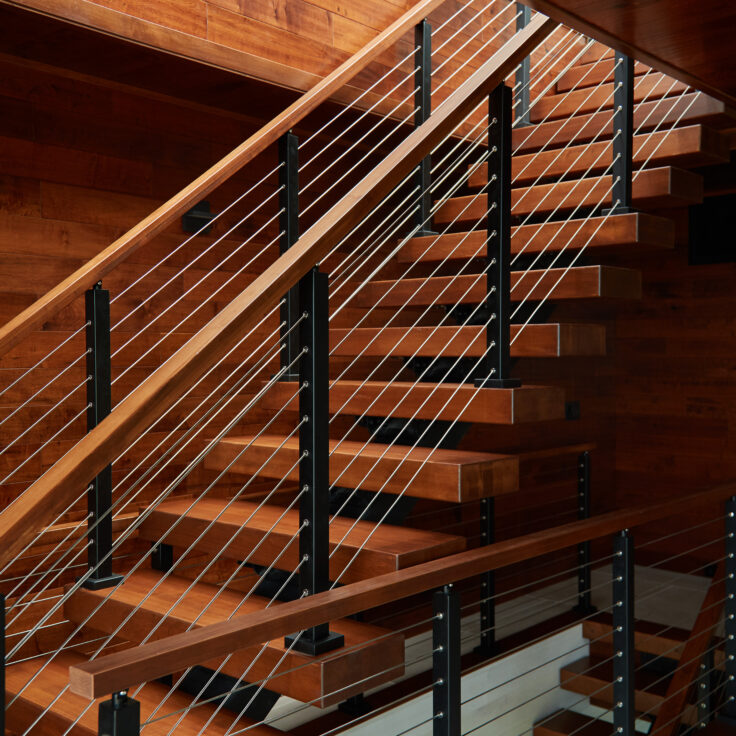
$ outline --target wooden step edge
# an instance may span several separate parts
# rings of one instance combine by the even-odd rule
[[[526,385],[515,388],[476,388],[471,384],[446,384],[398,382],[352,381],[332,381],[329,394],[330,412],[346,414],[460,421],[488,424],[509,425],[561,419],[565,416],[565,392],[561,387]],[[263,396],[260,405],[269,410],[285,409],[291,411],[298,411],[298,399],[293,386],[285,381],[274,386]]]
[[[536,722],[533,727],[533,736],[611,736],[611,724],[599,719],[589,717],[571,710],[560,710]]]
[[[602,82],[612,82],[614,73],[614,63],[612,58],[610,61],[604,60],[599,63],[580,63],[572,66],[560,77],[555,86],[556,93],[568,92],[574,89],[585,89],[597,85]],[[642,62],[634,61],[634,77],[640,77],[648,72],[651,68]]]
[[[556,252],[562,249],[574,251],[586,246],[587,251],[615,252],[636,245],[638,253],[641,249],[673,249],[675,242],[675,226],[672,220],[640,212],[612,216],[607,219],[598,217],[512,227],[511,254],[521,253]],[[397,255],[396,259],[399,263],[430,262],[486,257],[486,236],[484,230],[476,230],[468,233],[449,233],[438,236],[427,236],[410,239]]]

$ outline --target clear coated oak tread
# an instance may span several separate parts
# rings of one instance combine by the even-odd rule
[[[330,411],[358,415],[389,416],[407,418],[454,420],[486,424],[516,424],[564,418],[564,392],[560,387],[523,385],[512,389],[476,388],[471,384],[394,382],[338,380],[330,384]],[[291,400],[295,411],[298,407],[294,384],[280,382],[271,387],[261,402],[266,409],[281,409]]]
[[[449,449],[434,449],[359,442],[330,440],[330,482],[342,486],[436,500],[463,502],[518,491],[518,460],[515,456]],[[206,460],[206,467],[216,470],[228,468],[230,472],[280,479],[298,480],[298,438],[292,437],[287,440],[277,435],[262,435],[256,439],[249,437],[227,437],[219,443]]]
[[[57,695],[67,688],[69,681],[69,666],[83,664],[87,659],[73,652],[63,652],[51,659],[33,659],[9,665],[6,670],[6,698],[17,694],[42,667],[42,672],[22,693],[6,713],[6,723],[9,730],[24,734],[45,708],[50,709],[32,728],[33,736],[56,736],[67,733],[71,736],[98,736],[98,704],[67,690],[56,700]],[[176,736],[198,736],[206,726],[206,733],[215,736],[227,734],[238,716],[222,709],[215,715],[216,705],[201,705],[191,710],[177,723],[179,715],[153,722],[145,727],[144,733],[151,736],[167,736],[176,724]],[[181,691],[174,691],[169,695],[170,687],[157,682],[151,682],[143,686],[136,696],[141,705],[141,722],[145,721],[168,695],[168,699],[156,716],[161,716],[187,708],[192,702],[190,697]],[[250,727],[247,732],[256,736],[276,736],[284,732],[262,725],[254,725],[252,721],[242,717],[234,730]],[[78,717],[80,722],[71,730],[66,730]]]
[[[534,725],[533,730],[534,736],[612,736],[612,728],[611,724],[599,719],[589,717],[573,711],[565,710],[560,710],[550,716],[544,718]]]
[[[592,207],[601,203],[605,206],[611,203],[611,176],[600,176],[512,189],[512,213],[517,216],[539,213],[560,212],[573,210],[578,207]],[[697,174],[672,167],[642,170],[632,182],[632,197],[634,206],[641,208],[674,208],[700,203],[703,198],[703,178]],[[475,194],[449,199],[439,207],[433,223],[440,226],[470,222],[477,223],[484,217],[487,209],[487,197],[483,194]]]
[[[641,297],[641,273],[633,269],[597,265],[568,268],[557,268],[511,272],[511,302],[518,302],[525,299],[540,300],[566,300],[608,298],[637,299]],[[466,274],[451,276],[441,276],[368,282],[350,303],[357,307],[392,307],[436,305],[475,304],[483,302],[487,295],[487,282],[484,274]]]
[[[613,670],[610,658],[602,658],[591,656],[576,661],[562,667],[560,673],[560,681],[562,689],[594,697],[596,704],[612,704],[613,698]],[[655,715],[666,695],[669,678],[663,678],[661,673],[638,669],[635,674],[635,707],[637,711]]]
[[[456,357],[479,357],[487,351],[486,332],[483,327],[469,326],[398,327],[339,329],[330,329],[331,349],[333,356],[368,356],[381,357],[389,355],[404,357],[431,357],[435,356]],[[604,326],[594,324],[577,324],[552,323],[548,324],[528,324],[517,338],[521,326],[511,325],[511,357],[603,356],[606,350]]]
[[[512,254],[523,252],[530,255],[540,252],[574,251],[584,247],[588,250],[620,251],[633,245],[637,246],[637,252],[643,249],[668,249],[674,247],[674,224],[671,220],[643,213],[632,213],[612,216],[575,219],[565,221],[517,226],[512,228],[511,245]],[[397,261],[402,263],[425,262],[438,262],[446,259],[457,260],[487,256],[486,234],[481,228],[474,231],[413,238],[397,253]]]
[[[729,161],[730,151],[727,138],[716,130],[700,125],[692,125],[687,127],[637,135],[633,141],[633,165],[669,165],[687,168],[723,163]],[[612,141],[599,139],[594,142],[570,146],[563,151],[555,149],[514,155],[512,159],[512,172],[516,186],[561,176],[588,175],[605,172],[612,162]],[[467,180],[470,187],[481,187],[487,184],[487,163],[474,169]]]
[[[323,708],[338,703],[354,694],[379,685],[403,674],[404,654],[403,636],[372,625],[348,619],[331,622],[331,629],[345,636],[345,646],[321,657],[311,657],[292,650],[287,655],[283,639],[268,642],[265,650],[258,646],[236,652],[223,666],[222,672],[238,679],[247,669],[249,682],[268,677],[268,689]],[[149,570],[140,570],[128,577],[123,585],[114,590],[77,590],[65,604],[65,615],[75,623],[87,622],[96,631],[112,633],[123,623],[120,637],[139,645],[157,625],[151,641],[265,609],[270,600],[201,583],[192,586],[190,580]],[[207,666],[220,667],[221,661]],[[272,677],[279,672],[289,673]]]
[[[161,539],[177,547],[188,547],[195,538],[197,550],[255,564],[271,565],[277,557],[280,569],[295,569],[299,559],[298,544],[291,543],[299,527],[299,515],[296,509],[286,511],[280,507],[239,501],[231,504],[222,499],[203,499],[193,506],[190,500],[169,501],[158,506],[141,525],[139,535],[152,542]],[[365,522],[358,522],[346,517],[332,517],[330,528],[330,546],[332,551],[341,544],[330,560],[330,576],[334,580],[348,567],[340,582],[354,582],[462,551],[466,544],[464,538],[443,533]],[[179,520],[178,524],[172,530],[172,524]]]
[[[556,84],[556,92],[564,92],[576,88],[590,87],[605,81],[613,81],[614,69],[614,59],[599,60],[596,64],[577,64],[573,66],[562,75]],[[634,75],[639,76],[647,72],[649,68],[641,62],[635,60],[634,67]]]

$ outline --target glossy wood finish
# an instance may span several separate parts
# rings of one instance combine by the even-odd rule
[[[730,148],[728,138],[717,131],[702,125],[694,125],[681,128],[638,135],[634,137],[633,164],[652,166],[666,164],[681,167],[694,167],[718,164],[729,160]],[[513,156],[512,167],[515,184],[531,183],[562,176],[581,174],[586,176],[607,170],[612,161],[612,141],[599,139],[595,142],[579,145],[571,145],[563,151],[554,149]],[[474,169],[467,182],[472,187],[483,187],[487,182],[487,164]]]
[[[416,497],[453,502],[463,502],[518,491],[518,461],[514,456],[444,449],[413,448],[399,445],[330,440],[330,482],[337,485]],[[230,436],[220,441],[204,462],[209,469],[280,479],[298,480],[299,439],[265,434],[257,438]]]
[[[483,327],[469,327],[440,326],[407,328],[397,327],[375,328],[331,329],[332,356],[383,356],[387,355],[414,356],[477,357],[483,355],[486,349],[486,336]],[[511,353],[512,357],[596,356],[605,354],[605,327],[592,324],[529,324],[522,331],[518,325],[512,325],[511,332],[512,340]]]
[[[299,629],[309,627],[464,579],[573,546],[581,542],[612,534],[624,528],[632,529],[647,523],[705,507],[711,513],[722,508],[722,502],[736,492],[735,484],[728,484],[705,491],[598,515],[591,519],[574,522],[419,565],[411,569],[388,574],[280,606],[278,614],[257,613],[245,620],[214,625],[184,636],[179,635],[129,651],[105,657],[70,670],[70,684],[73,692],[89,697],[126,688],[144,679],[159,677],[206,659],[227,654]]]
[[[525,385],[515,389],[479,389],[470,384],[390,382],[338,380],[330,384],[330,411],[345,414],[431,419],[454,420],[484,424],[514,424],[564,418],[564,392],[555,387]],[[280,409],[290,402],[292,409],[297,410],[294,387],[283,382],[273,387],[262,400],[264,407],[274,410]]]
[[[635,213],[604,218],[574,219],[557,222],[516,226],[512,228],[511,247],[512,254],[520,253],[557,252],[562,249],[574,251],[584,247],[589,251],[618,252],[624,251],[631,246],[636,246],[636,252],[647,249],[672,248],[674,244],[674,226],[671,220],[642,213]],[[449,233],[410,239],[397,255],[397,260],[402,263],[425,262],[437,262],[445,259],[460,260],[486,256],[486,235],[481,229],[463,233]]]
[[[33,736],[57,736],[66,732],[73,721],[80,717],[78,725],[68,733],[72,736],[98,736],[98,704],[64,690],[67,684],[69,668],[80,665],[85,661],[82,656],[71,652],[63,652],[50,659],[34,659],[8,666],[6,670],[6,694],[11,697],[19,692],[42,667],[42,674],[25,688],[22,694],[6,714],[6,727],[12,732],[23,733],[32,726]],[[188,712],[181,722],[177,723],[178,716],[168,717],[146,726],[145,731],[153,736],[167,736],[176,723],[176,736],[198,736],[206,726],[206,732],[215,736],[224,736],[232,725],[235,716],[227,711],[221,710],[215,714],[216,705],[202,704]],[[152,715],[171,689],[162,683],[148,682],[135,697],[141,704],[141,721]],[[187,708],[192,702],[187,694],[174,690],[155,716],[164,716]],[[237,725],[258,736],[277,736],[284,732],[243,719]],[[49,707],[47,714],[35,721]],[[109,692],[101,699],[109,699]]]
[[[552,268],[544,270],[514,271],[511,275],[511,301],[518,302],[526,299],[539,300],[566,300],[607,298],[616,299],[638,299],[641,295],[641,275],[634,270],[605,266],[581,266],[568,269]],[[454,275],[426,278],[407,278],[396,281],[369,281],[350,302],[354,306],[369,307],[373,305],[396,308],[407,306],[428,305],[478,304],[484,300],[487,294],[487,285],[484,274]]]
[[[512,212],[515,216],[572,211],[576,208],[611,204],[611,177],[601,176],[512,189]],[[636,206],[647,209],[684,207],[701,202],[703,197],[703,186],[702,177],[692,172],[670,167],[642,170],[633,181],[633,201]],[[467,222],[477,223],[486,211],[485,195],[468,195],[447,200],[438,210],[434,220],[436,225],[444,225]]]
[[[155,509],[142,523],[139,534],[142,538],[154,541],[162,538],[176,547],[187,548],[196,540],[196,549],[211,554],[221,554],[228,558],[268,566],[278,557],[280,568],[295,569],[299,560],[298,540],[299,518],[298,509],[287,510],[278,506],[239,501],[225,509],[226,501],[219,499],[204,499],[194,505],[188,500],[166,502]],[[347,568],[340,582],[347,583],[398,570],[462,550],[465,546],[465,538],[448,534],[367,522],[357,522],[347,517],[332,517],[330,527],[330,543],[333,553],[330,563],[330,578],[335,579]]]
[[[372,625],[348,619],[330,622],[331,629],[345,636],[345,646],[321,657],[310,657],[292,650],[287,655],[283,637],[268,642],[263,653],[260,646],[238,652],[225,663],[221,671],[237,679],[247,670],[250,682],[268,677],[269,689],[318,707],[328,707],[344,700],[354,694],[387,682],[404,674],[404,637]],[[190,580],[174,576],[162,580],[161,573],[139,569],[111,594],[109,590],[93,591],[79,589],[65,602],[64,613],[71,621],[105,633],[113,633],[121,625],[120,637],[137,645],[156,630],[149,640],[158,640],[168,636],[264,610],[270,600],[197,582],[192,588]],[[210,666],[217,669],[223,662],[212,662]]]
[[[576,88],[593,86],[605,81],[613,82],[614,60],[610,55],[606,54],[607,58],[602,55],[592,63],[580,63],[573,66],[560,77],[555,86],[556,92],[564,92]],[[637,61],[634,66],[634,75],[637,77],[649,71],[650,67]],[[599,44],[592,48],[600,48]]]
[[[701,3],[693,3],[688,0],[656,0],[644,3],[622,3],[612,0],[532,0],[531,6],[611,47],[621,49],[631,56],[716,97],[733,103],[736,99],[736,78],[730,65],[734,20],[733,5],[727,0],[706,0]]]
[[[412,171],[418,162],[456,127],[458,123],[556,26],[553,22],[539,16],[495,54],[436,109],[430,120],[413,132],[362,181],[300,238],[294,246],[259,276],[134,392],[114,408],[113,412],[25,492],[21,502],[14,502],[0,514],[0,542],[4,559],[11,559],[35,530],[52,519],[90,479],[117,456],[181,396],[182,392],[238,343],[279,300],[282,294],[333,248],[335,243],[364,218],[365,211],[379,204],[387,193]],[[257,134],[168,203],[97,257],[90,265],[53,290],[25,316],[19,316],[0,332],[0,351],[68,301],[96,281],[103,269],[120,261],[122,253],[160,230],[191,203],[202,198],[205,192],[239,167],[246,156],[265,146],[267,138]],[[269,124],[270,140],[275,140],[295,111],[290,109]],[[307,96],[314,101],[324,85]],[[330,76],[330,84],[336,84],[340,75]]]

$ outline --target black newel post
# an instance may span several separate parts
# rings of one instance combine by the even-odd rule
[[[281,254],[285,253],[299,238],[299,219],[298,138],[289,132],[279,139],[279,159],[280,163],[279,174],[279,203],[280,213],[279,218],[280,234],[279,245]],[[282,380],[297,381],[299,377],[299,370],[294,361],[299,352],[299,334],[297,329],[289,330],[296,323],[299,312],[299,285],[290,288],[280,309],[281,335],[281,368],[292,366],[282,375]]]
[[[448,585],[435,592],[433,599],[433,736],[460,736],[461,730],[461,661],[460,638],[460,603],[458,594],[452,585]]]
[[[491,657],[496,653],[495,636],[495,572],[491,570],[481,574],[480,625],[480,643],[475,651],[485,657]],[[480,500],[480,522],[481,546],[492,544],[495,540],[495,498],[485,498]]]
[[[110,700],[100,702],[98,713],[98,736],[140,736],[140,703],[134,699],[128,697],[126,691],[112,694]]]
[[[614,706],[613,710],[614,732],[619,736],[635,736],[634,726],[635,722],[634,658],[634,559],[633,540],[628,531],[626,529],[614,538],[613,577],[613,675],[614,679],[613,686]]]
[[[596,610],[591,601],[591,572],[590,568],[591,556],[591,544],[589,540],[579,544],[577,549],[578,569],[578,602],[574,610],[583,615],[591,614]],[[577,457],[577,487],[578,519],[582,520],[590,518],[590,453],[586,450]]]
[[[416,128],[426,121],[431,113],[431,70],[432,66],[431,55],[431,25],[424,20],[415,27],[415,110],[414,123]],[[427,155],[420,163],[416,173],[415,184],[419,191],[419,200],[415,211],[414,224],[415,231],[414,235],[418,237],[437,234],[432,229],[432,218],[431,214],[432,198],[430,190],[431,180],[431,156]]]
[[[110,304],[109,292],[103,289],[101,282],[85,293],[87,358],[87,431],[94,429],[111,412]],[[93,572],[82,585],[89,589],[99,589],[114,586],[122,580],[121,576],[112,574],[112,466],[108,465],[93,480],[88,489],[88,569]]]
[[[517,127],[530,125],[530,58],[528,55],[522,62],[517,70],[515,78],[515,83],[516,87],[514,104],[515,118]],[[529,23],[531,19],[531,9],[520,3],[516,3],[516,11],[517,15],[516,28],[517,32],[526,27]]]
[[[726,503],[725,526],[725,589],[726,597],[724,606],[725,620],[725,670],[726,678],[724,704],[722,715],[726,717],[732,722],[736,721],[736,496],[732,496]]]
[[[613,113],[613,124],[612,207],[610,211],[621,214],[633,211],[632,205],[633,133],[634,79],[634,60],[628,56],[616,51],[615,58]]]
[[[487,328],[488,352],[481,367],[484,377],[475,379],[475,387],[501,388],[511,388],[520,386],[520,380],[510,378],[510,324],[511,302],[510,298],[511,260],[511,196],[512,114],[511,89],[502,83],[489,95],[488,168],[489,183],[487,201],[487,245],[486,268],[487,294],[486,302],[490,321]]]
[[[300,488],[304,491],[300,501],[300,529],[299,544],[301,564],[299,578],[302,595],[312,595],[327,590],[329,586],[329,341],[328,276],[315,267],[299,283],[299,308],[303,319],[299,326],[300,344],[308,350],[299,361],[299,378],[301,389],[299,396],[299,413],[303,422],[299,431],[300,452],[301,458],[299,468]],[[316,655],[344,645],[344,636],[329,631],[329,625],[325,623],[303,632],[294,645],[295,650],[312,655]],[[295,639],[292,635],[286,639],[288,647]]]

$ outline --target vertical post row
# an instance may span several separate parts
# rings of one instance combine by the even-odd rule
[[[633,540],[628,531],[624,530],[614,538],[613,577],[613,685],[614,707],[613,711],[614,731],[618,736],[634,736],[635,713],[634,700],[634,578]]]
[[[303,318],[299,328],[301,345],[308,350],[299,361],[300,380],[299,411],[302,422],[299,432],[300,449],[299,482],[303,494],[300,501],[300,529],[299,544],[301,564],[299,571],[299,580],[303,595],[312,595],[327,590],[329,586],[329,381],[328,373],[329,347],[328,276],[315,267],[299,283],[299,311]],[[303,632],[294,645],[295,650],[312,655],[317,655],[343,645],[344,636],[329,631],[329,625],[325,623]],[[295,639],[287,636],[287,645],[291,645]]]
[[[736,719],[736,496],[732,496],[726,503],[725,526],[725,591],[726,595],[724,607],[725,619],[725,670],[726,674],[725,699],[723,714],[730,719]]]
[[[281,254],[285,253],[299,238],[299,217],[298,138],[290,132],[279,138],[279,203],[280,213],[279,218],[280,234],[279,245]],[[280,380],[291,381],[298,381],[298,367],[294,362],[299,352],[299,337],[298,330],[289,330],[296,322],[299,311],[299,285],[290,288],[280,309],[281,335],[281,368],[289,367]]]
[[[530,57],[526,56],[517,69],[515,80],[515,98],[514,105],[516,124],[517,126],[525,126],[530,124]],[[517,16],[516,25],[516,32],[520,31],[528,25],[531,19],[531,9],[520,3],[516,3],[516,12]]]
[[[591,545],[590,540],[579,544],[577,549],[578,567],[578,602],[575,610],[583,615],[587,615],[595,611],[591,601],[591,573],[590,569],[591,553]],[[590,518],[590,453],[586,450],[577,457],[577,486],[578,518],[582,520]]]
[[[484,377],[475,379],[475,387],[510,388],[520,386],[520,381],[510,378],[510,267],[511,213],[512,97],[510,87],[500,83],[489,96],[488,156],[487,237],[486,273],[487,291],[486,303],[490,320],[486,329],[488,350],[483,367]]]
[[[495,638],[495,572],[491,570],[481,574],[480,628],[480,644],[475,651],[485,657],[491,657],[496,653]],[[480,500],[480,521],[481,547],[495,542],[495,498],[485,498]]]
[[[102,283],[98,282],[93,289],[88,290],[85,295],[87,359],[87,431],[94,429],[111,411],[110,303],[109,292],[102,288]],[[112,466],[108,465],[93,480],[88,489],[88,568],[93,572],[82,585],[87,588],[95,590],[113,586],[122,581],[122,576],[112,574]]]
[[[113,694],[110,700],[100,702],[98,712],[98,736],[140,736],[140,703],[134,699],[128,697],[126,691]]]
[[[431,26],[425,19],[415,27],[415,110],[414,123],[416,128],[426,121],[431,113]],[[430,190],[431,180],[431,155],[427,155],[420,163],[416,174],[415,181],[420,193],[417,207],[415,211],[415,237],[437,234],[432,230],[431,213],[432,199]]]
[[[612,211],[618,214],[632,212],[633,126],[634,85],[633,81],[634,59],[617,51],[615,57],[613,113],[613,122]]]
[[[461,661],[460,640],[460,605],[458,593],[451,584],[435,592],[433,599],[433,736],[461,736]]]

